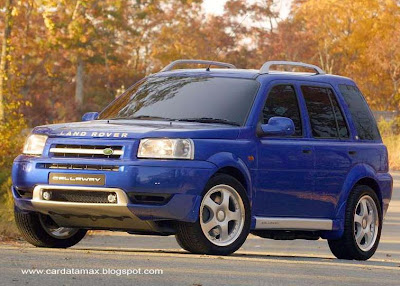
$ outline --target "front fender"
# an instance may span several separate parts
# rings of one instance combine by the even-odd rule
[[[230,167],[238,169],[242,174],[246,180],[247,190],[246,189],[249,199],[251,199],[252,189],[252,184],[251,175],[248,167],[242,159],[234,154],[227,152],[221,152],[213,155],[206,160],[216,165],[218,170],[223,168]]]

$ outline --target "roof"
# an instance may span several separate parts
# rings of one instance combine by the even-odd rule
[[[315,65],[300,62],[284,61],[266,61],[259,70],[245,69],[237,69],[233,64],[215,61],[206,60],[184,59],[171,62],[158,73],[151,76],[201,76],[222,77],[245,78],[254,79],[259,78],[265,81],[266,79],[271,80],[277,79],[286,80],[302,80],[324,82],[328,83],[337,82],[344,82],[351,83],[352,81],[348,78],[332,75],[328,75],[319,67]],[[278,66],[286,66],[299,67],[314,70],[314,73],[300,72],[293,72],[277,71],[270,68],[273,66]],[[207,66],[206,68],[188,69],[173,69],[177,66],[184,64],[201,64]],[[224,67],[223,69],[219,68],[211,68],[211,66]]]
[[[337,82],[338,81],[348,82],[351,81],[349,78],[336,75],[326,74],[320,74],[301,72],[288,72],[274,71],[267,74],[265,73],[260,73],[260,70],[250,69],[220,69],[212,68],[208,71],[204,68],[199,69],[178,69],[170,71],[156,73],[151,76],[200,76],[225,77],[255,79],[261,76],[270,80],[303,80],[329,83],[333,81]]]

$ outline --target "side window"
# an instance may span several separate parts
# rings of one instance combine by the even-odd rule
[[[263,111],[262,115],[264,115],[262,119],[264,124],[267,124],[269,119],[276,116],[283,117],[287,117],[293,120],[295,127],[295,131],[294,136],[302,136],[302,126],[300,113],[296,94],[293,86],[289,85],[278,85],[273,87],[268,95]]]
[[[337,127],[339,131],[339,137],[345,139],[345,138],[349,138],[350,135],[342,112],[340,108],[336,98],[331,89],[327,89],[332,102],[332,104],[336,118],[337,122]]]
[[[339,88],[348,106],[355,126],[358,134],[358,137],[363,140],[379,140],[381,139],[377,125],[375,119],[372,114],[363,96],[359,90],[356,86],[350,85],[340,84]]]
[[[333,92],[327,88],[311,86],[302,86],[301,88],[306,104],[312,129],[313,138],[349,138],[349,133],[345,121]]]

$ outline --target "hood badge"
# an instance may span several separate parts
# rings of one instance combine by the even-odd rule
[[[106,148],[103,150],[103,154],[107,156],[113,155],[114,154],[114,150],[110,148]]]
[[[62,131],[57,135],[64,136],[70,136],[75,137],[73,136],[82,137],[88,136],[95,137],[116,138],[128,138],[128,133],[114,132],[95,132],[77,131]]]

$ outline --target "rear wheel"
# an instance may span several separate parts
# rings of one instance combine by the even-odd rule
[[[61,248],[67,248],[73,246],[83,239],[87,231],[81,229],[62,227],[60,227],[47,215],[34,212],[22,212],[17,209],[14,211],[16,224],[23,238],[31,244],[38,247]]]
[[[380,204],[377,195],[370,187],[362,185],[358,185],[353,190],[349,196],[346,208],[346,213],[343,237],[337,240],[328,240],[329,247],[334,255],[339,259],[360,260],[367,260],[374,254],[378,246],[380,238],[382,225],[382,213]]]
[[[224,255],[231,254],[241,247],[248,235],[250,227],[250,205],[244,187],[235,178],[222,174],[212,178],[207,185],[206,190],[201,203],[199,217],[198,221],[194,223],[188,223],[182,222],[178,224],[176,239],[182,248],[193,253]]]

